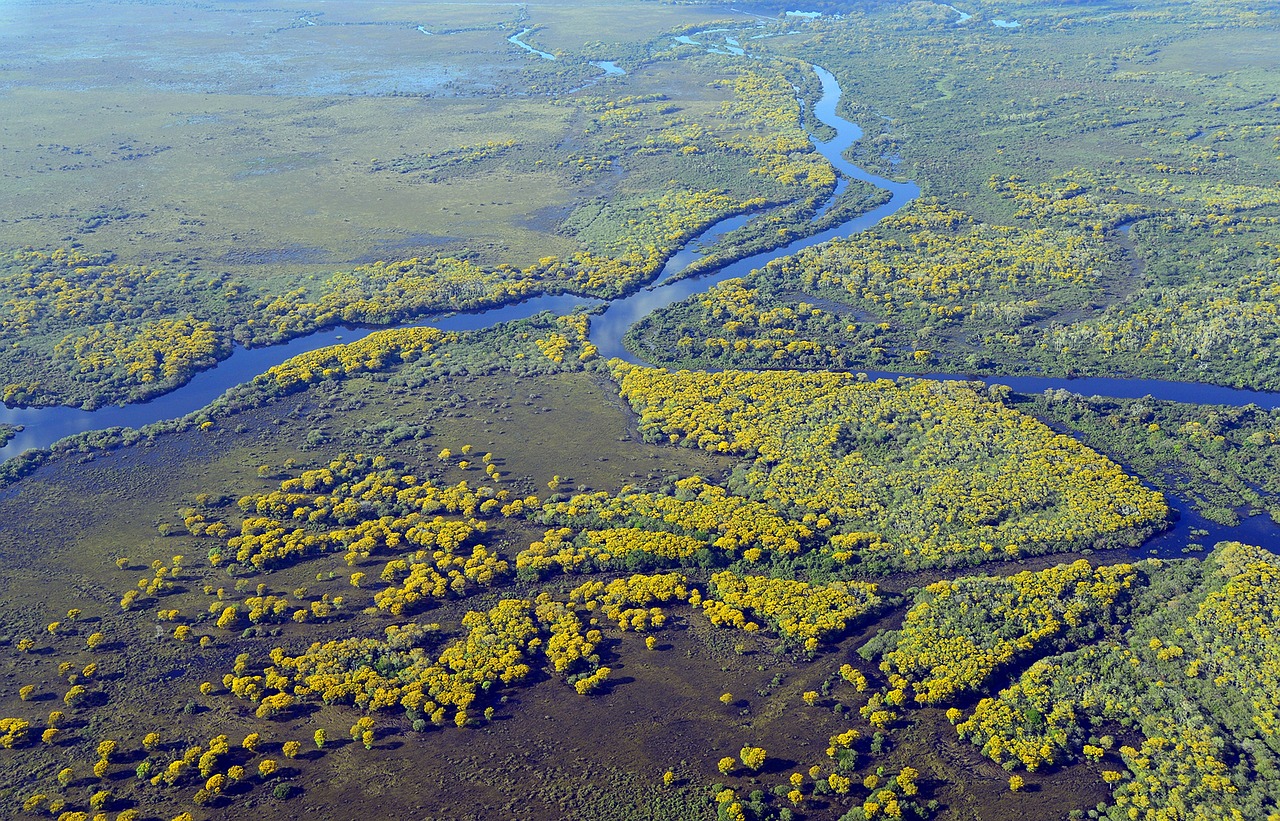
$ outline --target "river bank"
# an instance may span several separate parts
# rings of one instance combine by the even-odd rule
[[[698,250],[712,246],[721,236],[762,215],[734,215],[705,228],[669,259],[654,283],[627,296],[607,302],[569,295],[548,295],[473,313],[459,313],[405,326],[429,326],[451,331],[477,330],[550,311],[559,315],[581,310],[594,310],[589,337],[604,359],[616,357],[640,366],[650,364],[626,349],[622,341],[629,328],[649,314],[778,259],[838,237],[846,237],[873,226],[912,202],[921,193],[915,183],[894,181],[868,173],[848,161],[843,154],[863,135],[860,127],[836,114],[842,90],[832,73],[814,65],[823,93],[812,110],[817,120],[835,134],[828,141],[814,140],[815,148],[835,166],[842,181],[861,180],[890,193],[889,201],[838,225],[774,250],[743,258],[708,275],[684,278],[680,275],[698,256]],[[93,430],[141,427],[195,413],[234,387],[299,354],[361,339],[380,329],[339,327],[266,348],[237,350],[212,370],[203,372],[182,387],[147,402],[88,411],[65,407],[0,409],[0,424],[21,428],[0,451],[0,458],[9,459],[31,449],[46,449],[62,438]],[[867,378],[921,378],[973,381],[1007,386],[1022,394],[1061,389],[1084,395],[1135,398],[1149,396],[1172,401],[1238,406],[1253,404],[1269,410],[1280,406],[1280,394],[1153,379],[970,376],[951,373],[928,374],[866,371]],[[1233,528],[1206,521],[1180,501],[1172,506],[1180,512],[1179,525],[1144,544],[1162,555],[1179,555],[1188,542],[1233,538],[1246,539],[1280,548],[1280,539],[1271,523],[1254,516]],[[823,214],[842,193],[840,186],[819,212]]]

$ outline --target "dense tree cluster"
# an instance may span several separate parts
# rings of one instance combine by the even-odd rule
[[[767,505],[730,493],[720,486],[695,476],[676,480],[673,493],[652,493],[626,487],[617,496],[604,493],[578,494],[565,501],[547,501],[536,518],[545,523],[584,528],[619,524],[711,539],[711,546],[733,557],[749,549],[785,554],[798,552],[814,533],[806,524],[789,520]]]
[[[836,640],[852,625],[877,608],[881,601],[875,584],[860,582],[836,582],[820,585],[789,579],[758,576],[739,576],[730,570],[712,575],[708,587],[708,599],[703,606],[718,602],[735,611],[748,610],[756,614],[784,637],[804,642],[806,649],[816,649],[818,642]],[[725,618],[724,608],[708,607],[714,621]]]
[[[1082,628],[1025,650],[1041,656],[994,696],[979,699],[968,718],[956,707],[947,712],[960,734],[981,746],[984,754],[1010,769],[1022,767],[1032,771],[1084,758],[1113,765],[1102,776],[1114,791],[1107,817],[1119,821],[1137,816],[1148,818],[1263,818],[1274,812],[1278,797],[1272,775],[1280,771],[1280,758],[1274,749],[1277,670],[1269,638],[1280,616],[1271,582],[1280,563],[1268,550],[1236,543],[1222,543],[1200,564],[1147,562],[1142,569],[1115,574],[1115,582],[1129,581],[1127,615],[1122,622],[1104,613],[1079,613]],[[948,596],[929,600],[923,615],[933,622],[967,625],[977,634],[1018,632],[1022,619],[1003,609],[1000,594],[961,599]],[[1109,637],[1089,644],[1089,635],[1110,622]],[[1142,735],[1133,744],[1116,744],[1120,733]],[[1090,597],[1089,584],[1075,589]],[[1121,568],[1098,568],[1096,572],[1118,572]]]
[[[705,548],[705,541],[682,535],[631,528],[582,531],[578,539],[573,539],[573,532],[566,527],[547,531],[543,539],[535,542],[516,556],[516,569],[528,575],[538,576],[553,570],[564,573],[584,572],[592,570],[628,569],[646,565],[685,565],[695,553]]]
[[[1280,644],[1280,562],[1275,555],[1262,549],[1237,543],[1228,543],[1217,548],[1211,559],[1211,572],[1221,586],[1210,591],[1187,622],[1186,635],[1192,651],[1186,670],[1187,677],[1203,678],[1220,690],[1237,691],[1242,694],[1241,705],[1258,732],[1268,739],[1274,739],[1280,731]],[[1167,658],[1182,658],[1181,646],[1176,635],[1168,640]]]
[[[675,373],[615,364],[622,393],[640,416],[641,430],[650,438],[753,458],[753,463],[735,475],[737,493],[764,501],[818,527],[877,534],[879,538],[860,538],[863,559],[903,565],[936,563],[948,557],[1041,553],[1092,543],[1135,528],[1153,527],[1168,514],[1164,500],[1124,474],[1116,464],[962,383],[861,381],[847,374],[778,372]]]
[[[891,363],[905,370],[939,367],[929,350],[938,334],[1009,332],[1059,306],[1076,305],[1088,299],[1100,280],[1117,267],[1099,236],[1066,226],[1027,228],[991,224],[934,201],[917,202],[862,233],[822,244],[770,264],[740,280],[731,280],[699,296],[646,318],[629,336],[630,341],[661,361],[721,367],[878,367]],[[923,326],[929,333],[908,333]]]
[[[400,577],[409,570],[409,561],[418,566],[431,559],[448,581],[468,570],[473,580],[479,575],[501,574],[486,553],[479,556],[454,556],[455,551],[472,544],[473,537],[484,533],[487,526],[479,517],[495,516],[508,493],[488,486],[473,488],[464,480],[452,486],[440,486],[430,479],[396,471],[385,457],[343,454],[326,466],[283,481],[275,492],[242,496],[237,505],[244,515],[233,536],[226,523],[206,521],[202,513],[189,516],[186,524],[193,535],[217,538],[221,543],[209,548],[209,562],[215,566],[231,562],[261,569],[285,565],[313,555],[342,550],[349,565],[378,551],[397,551],[412,545],[423,552],[405,560],[406,566],[384,570],[384,575]]]
[[[1114,606],[1139,580],[1139,570],[1130,564],[1094,568],[1085,560],[1036,572],[1026,571],[1007,577],[970,577],[928,585],[908,613],[900,631],[891,637],[895,648],[885,654],[882,667],[901,690],[909,685],[916,701],[924,705],[950,700],[958,694],[978,688],[998,670],[1029,654],[1045,652],[1045,648],[1077,643],[1091,636],[1100,626],[1115,620]]]
[[[333,346],[298,355],[280,365],[270,368],[263,378],[286,391],[296,390],[322,380],[362,373],[381,371],[391,365],[414,360],[425,355],[430,355],[440,346],[456,339],[457,335],[430,328],[411,328],[378,332],[353,343]]]
[[[554,673],[568,676],[569,682],[583,695],[599,688],[610,674],[595,652],[601,640],[594,613],[623,630],[645,631],[662,627],[667,618],[658,604],[689,600],[690,589],[679,573],[653,576],[635,575],[610,582],[589,582],[571,592],[563,603],[543,594],[536,600],[504,599],[487,611],[469,610],[460,622],[465,634],[434,652],[442,637],[439,625],[408,624],[387,627],[385,639],[343,639],[314,644],[300,655],[290,656],[280,647],[270,653],[272,664],[257,674],[244,669],[225,675],[224,684],[236,696],[273,707],[272,698],[286,708],[296,699],[352,704],[369,711],[400,707],[439,726],[450,717],[460,728],[474,718],[469,709],[498,686],[517,684],[530,676],[533,666],[546,661]]]
[[[1238,524],[1242,513],[1266,509],[1280,522],[1280,420],[1280,411],[1268,411],[1251,404],[1241,407],[1205,406],[1148,399],[1130,400],[1082,397],[1066,391],[1055,390],[1033,397],[1029,410],[1053,424],[1070,426],[1085,444],[1112,455],[1161,489],[1176,491],[1191,502],[1205,517],[1229,525]]]

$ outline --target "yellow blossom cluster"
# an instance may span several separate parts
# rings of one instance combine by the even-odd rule
[[[712,539],[709,545],[731,556],[753,548],[781,553],[795,553],[814,532],[807,525],[787,519],[765,504],[734,495],[719,486],[695,476],[676,480],[674,495],[638,491],[625,488],[621,494],[613,495],[603,492],[576,495],[566,501],[548,502],[543,505],[541,521],[581,528],[626,525],[654,530],[664,530],[687,535],[708,534]]]
[[[478,695],[492,685],[517,683],[529,675],[528,654],[541,643],[529,601],[506,598],[487,611],[469,611],[462,620],[464,635],[434,656],[425,646],[437,635],[438,627],[413,624],[387,628],[386,639],[346,639],[314,644],[304,653],[291,657],[278,649],[272,653],[273,668],[281,671],[276,688],[303,700],[321,699],[328,703],[351,703],[370,711],[398,706],[414,710],[440,724],[446,719],[446,707],[453,710],[455,724],[464,725],[469,717],[467,711]]]
[[[1280,298],[1280,286],[1271,272],[1258,272],[1227,283],[1203,283],[1153,292],[1153,303],[1108,308],[1101,316],[1053,329],[1045,342],[1056,351],[1097,352],[1106,356],[1137,355],[1165,362],[1238,363],[1241,352],[1264,354],[1280,341],[1280,316],[1275,305]]]
[[[54,355],[72,360],[81,373],[99,372],[119,374],[126,382],[147,383],[184,379],[213,365],[219,357],[229,351],[229,342],[216,331],[211,323],[189,316],[184,318],[158,320],[140,325],[124,325],[109,323],[95,327],[86,333],[69,335],[55,346]]]
[[[286,390],[298,389],[317,382],[355,374],[380,371],[394,363],[410,361],[432,354],[440,347],[456,340],[458,335],[428,327],[382,330],[348,344],[336,345],[300,354],[270,369],[257,379],[272,383]]]
[[[1188,631],[1194,644],[1194,656],[1200,662],[1186,672],[1188,676],[1202,677],[1218,688],[1230,688],[1247,694],[1246,706],[1252,723],[1264,737],[1273,738],[1280,732],[1280,557],[1265,549],[1239,543],[1226,543],[1218,546],[1208,560],[1208,565],[1222,586],[1209,594],[1188,621]]]
[[[1162,733],[1145,738],[1139,748],[1121,747],[1120,754],[1131,773],[1129,778],[1120,780],[1113,792],[1113,802],[1126,814],[1151,821],[1179,821],[1183,819],[1221,819],[1225,821],[1246,821],[1246,817],[1233,799],[1239,788],[1233,781],[1230,768],[1224,761],[1224,742],[1210,728],[1178,721],[1166,716],[1157,720]]]
[[[481,545],[475,545],[469,556],[456,554],[451,549],[419,550],[408,556],[388,562],[381,574],[382,580],[392,585],[375,593],[374,601],[377,607],[399,616],[418,608],[424,603],[465,596],[476,589],[491,586],[508,573],[509,563]]]
[[[622,630],[644,631],[665,624],[667,616],[656,604],[677,601],[688,601],[693,592],[689,586],[687,577],[678,573],[648,575],[636,574],[606,583],[598,581],[588,582],[573,590],[568,598],[571,603],[583,605],[589,611],[598,609]]]
[[[596,648],[603,638],[601,632],[595,629],[585,630],[575,605],[553,600],[547,592],[537,598],[535,612],[539,622],[546,627],[550,634],[543,648],[545,654],[554,672],[560,674],[570,674],[580,667],[589,665],[596,666],[599,658],[595,656]]]
[[[836,582],[820,585],[790,579],[759,576],[740,576],[729,570],[712,575],[708,588],[709,599],[715,599],[734,609],[752,611],[768,623],[783,636],[815,643],[839,638],[851,625],[880,604],[876,584],[861,582]]]
[[[564,355],[571,346],[569,339],[563,334],[556,332],[551,332],[546,339],[540,338],[536,339],[534,343],[540,352],[554,363],[563,363]]]
[[[516,556],[516,569],[542,573],[552,570],[567,573],[624,568],[638,559],[668,564],[682,562],[705,546],[705,542],[688,536],[630,528],[585,531],[575,540],[569,528],[547,530],[542,540],[536,541]]]
[[[333,274],[325,284],[318,300],[309,302],[304,291],[300,290],[258,300],[254,305],[254,320],[257,325],[276,334],[300,333],[340,322],[376,324],[387,324],[413,315],[436,311],[478,309],[530,296],[541,288],[533,274],[508,265],[488,269],[452,255],[444,254],[435,257],[376,262]]]
[[[601,688],[612,671],[609,667],[601,666],[592,673],[577,679],[573,685],[576,691],[580,695],[587,695]]]
[[[722,138],[718,143],[719,147],[748,154],[761,163],[752,171],[787,185],[800,185],[819,190],[827,190],[835,185],[835,172],[829,162],[813,148],[812,142],[801,126],[800,104],[790,83],[783,74],[750,68],[741,71],[731,80],[721,81],[724,85],[732,87],[734,97],[722,105],[722,114],[741,127],[743,131]]]
[[[929,584],[906,616],[894,649],[885,654],[881,666],[898,692],[910,685],[918,703],[933,704],[979,686],[1000,668],[1058,638],[1071,629],[1103,623],[1110,618],[1112,605],[1140,579],[1136,567],[1125,564],[1093,568],[1083,559],[1069,565],[1061,565],[1041,571],[1025,571],[1009,577],[969,577]]]
[[[97,322],[132,318],[141,314],[142,309],[135,305],[135,297],[164,276],[160,272],[113,263],[109,257],[89,254],[76,249],[58,249],[49,253],[29,250],[12,253],[11,260],[17,269],[0,280],[5,287],[6,299],[0,307],[0,332],[7,336],[26,334],[36,330],[36,321],[48,318],[74,319],[83,325]]]
[[[589,319],[585,313],[576,313],[556,318],[555,323],[565,328],[566,332],[552,331],[544,338],[536,338],[533,343],[541,353],[553,362],[559,364],[563,363],[565,355],[577,346],[579,350],[578,361],[587,361],[594,358],[597,354],[596,346],[588,341]]]
[[[937,321],[981,312],[991,299],[1005,300],[1027,286],[1050,287],[1095,283],[1106,261],[1105,248],[1093,234],[1048,227],[1030,229],[982,222],[969,215],[934,202],[917,202],[858,237],[826,243],[772,264],[774,274],[812,289],[836,289],[864,302],[881,316],[890,317],[899,312],[922,314]]]
[[[24,719],[11,717],[0,718],[0,747],[7,749],[20,746],[26,742],[30,732],[30,723]]]
[[[881,537],[865,541],[872,549],[862,554],[900,563],[935,562],[950,554],[1047,552],[1162,520],[1169,509],[1160,495],[1146,489],[1109,460],[962,382],[863,380],[841,373],[753,372],[671,372],[614,362],[621,392],[640,416],[640,427],[648,437],[719,452],[755,457],[737,492],[808,517],[804,521],[839,523]]]
[[[496,491],[487,486],[472,488],[465,480],[452,486],[439,486],[429,479],[396,471],[385,458],[343,454],[327,466],[281,482],[279,490],[240,498],[239,507],[247,515],[238,527],[239,532],[225,540],[225,547],[210,548],[209,557],[214,566],[229,560],[261,569],[287,564],[307,556],[342,550],[350,564],[375,552],[410,546],[452,553],[487,528],[476,516],[492,511],[506,499],[506,491]],[[200,518],[198,535],[220,535]],[[446,519],[443,514],[461,515],[463,519]]]
[[[494,686],[516,684],[531,675],[533,665],[545,657],[554,672],[565,676],[581,694],[601,688],[610,670],[600,665],[596,651],[603,634],[593,626],[600,614],[623,630],[643,631],[663,626],[668,618],[656,604],[689,600],[691,593],[684,575],[672,573],[647,576],[639,574],[609,582],[589,582],[571,592],[566,603],[542,593],[536,600],[504,599],[487,611],[468,611],[462,620],[463,635],[433,654],[430,647],[439,642],[440,626],[413,623],[386,628],[386,639],[352,638],[312,644],[305,652],[292,657],[279,647],[270,652],[272,664],[257,674],[248,670],[247,655],[238,658],[235,672],[224,676],[224,685],[236,696],[265,706],[267,717],[299,701],[322,700],[327,703],[350,703],[370,711],[400,706],[431,719],[437,725],[444,724],[451,709],[454,722],[461,727],[470,720],[469,707]]]
[[[1015,174],[1007,177],[992,176],[987,184],[990,189],[1013,201],[1019,207],[1014,217],[1034,220],[1038,225],[1054,218],[1066,224],[1090,227],[1099,230],[1153,214],[1154,208],[1130,201],[1136,192],[1125,189],[1130,183],[1107,178],[1099,173],[1082,168],[1074,168],[1040,185],[1030,183],[1024,178]]]
[[[956,723],[958,734],[981,746],[984,755],[999,763],[1011,762],[1033,772],[1045,765],[1060,763],[1069,753],[1075,741],[1080,718],[1075,699],[1061,697],[1061,682],[1067,674],[1062,665],[1049,660],[1040,660],[1031,665],[1011,686],[1001,691],[997,698],[981,698],[969,719]],[[1094,704],[1093,688],[1096,682],[1071,680],[1071,689],[1082,696],[1082,704]],[[1026,726],[1028,714],[1036,716],[1035,727]]]

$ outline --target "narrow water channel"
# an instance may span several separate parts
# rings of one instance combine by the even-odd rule
[[[702,250],[757,215],[735,215],[715,223],[690,240],[666,264],[653,285],[609,302],[567,295],[548,295],[476,313],[462,313],[406,324],[410,327],[428,325],[446,330],[476,330],[550,311],[560,315],[584,308],[605,308],[592,319],[590,338],[605,358],[617,357],[634,364],[648,364],[626,350],[621,342],[628,329],[650,313],[809,247],[870,228],[920,196],[918,186],[873,175],[847,161],[843,155],[863,134],[857,125],[836,115],[842,89],[833,75],[819,66],[812,66],[822,85],[822,94],[814,108],[816,118],[836,133],[830,141],[813,140],[816,148],[845,178],[863,181],[890,192],[890,201],[832,228],[774,250],[750,256],[702,277],[677,278]],[[300,353],[359,340],[378,329],[336,328],[261,349],[236,349],[230,357],[174,391],[145,403],[87,411],[73,408],[0,408],[0,422],[23,426],[23,430],[0,451],[0,459],[7,459],[29,448],[46,448],[61,438],[81,432],[120,426],[134,428],[196,412],[235,386]],[[1021,393],[1036,393],[1059,388],[1082,394],[1124,398],[1150,397],[1174,401],[1229,405],[1255,404],[1268,409],[1280,407],[1280,394],[1153,379],[1018,377],[980,377],[983,383],[1007,385]],[[1179,526],[1143,545],[1163,555],[1177,555],[1196,532],[1207,531],[1209,535],[1198,539],[1210,546],[1218,539],[1237,538],[1280,551],[1280,528],[1257,516],[1232,529],[1206,521],[1180,503],[1170,499],[1182,516]],[[871,371],[871,378],[909,376],[915,378],[972,379],[961,374],[903,374]],[[514,36],[510,40],[529,49]]]

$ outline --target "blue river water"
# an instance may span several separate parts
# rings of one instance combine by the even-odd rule
[[[520,39],[533,29],[525,28],[519,32],[505,39],[511,43],[546,60],[554,61],[558,58],[554,54],[540,50],[524,42]],[[606,76],[619,76],[627,74],[625,70],[611,61],[590,61],[592,65],[602,70]],[[431,34],[421,27],[417,28],[425,34]]]
[[[181,417],[201,409],[234,387],[297,355],[334,345],[351,343],[384,329],[340,326],[268,347],[248,349],[237,346],[233,353],[214,368],[199,374],[180,388],[145,402],[121,406],[107,406],[91,411],[67,407],[33,408],[11,408],[0,406],[0,422],[24,427],[0,452],[0,459],[7,459],[31,448],[45,448],[61,438],[86,431],[120,427],[138,428],[159,421]],[[562,314],[603,303],[571,295],[546,295],[480,312],[452,314],[433,319],[428,323],[411,323],[453,331],[479,330],[504,322],[525,318],[544,311]]]
[[[873,175],[851,164],[842,154],[863,135],[859,126],[836,115],[841,90],[834,76],[821,67],[813,66],[824,90],[813,111],[817,119],[834,130],[834,138],[824,142],[813,139],[816,148],[844,178],[863,181],[890,192],[891,200],[842,224],[774,250],[750,256],[704,276],[675,279],[703,250],[757,215],[734,215],[709,226],[671,257],[651,286],[610,302],[568,295],[548,295],[475,313],[456,313],[411,324],[458,331],[475,330],[549,311],[560,315],[582,309],[604,309],[591,320],[590,340],[605,358],[617,357],[634,364],[648,364],[623,348],[622,340],[628,329],[648,314],[783,257],[837,237],[846,237],[873,226],[920,196],[918,186]],[[203,408],[226,391],[301,353],[361,339],[378,329],[341,327],[298,338],[280,345],[255,349],[237,348],[230,357],[178,389],[147,402],[88,411],[74,408],[0,408],[0,422],[24,427],[0,452],[0,459],[10,458],[29,448],[45,448],[61,438],[85,431],[118,427],[138,428],[158,421],[180,417]],[[1240,406],[1252,403],[1266,409],[1280,407],[1280,394],[1151,379],[1018,377],[976,377],[983,383],[1006,385],[1023,394],[1061,388],[1075,393],[1121,398],[1150,397],[1172,401]],[[1264,517],[1252,517],[1233,529],[1206,521],[1172,497],[1170,503],[1182,515],[1177,526],[1142,546],[1161,555],[1178,555],[1191,539],[1209,546],[1220,539],[1237,538],[1280,551],[1280,529]],[[870,371],[869,378],[976,379],[962,374],[906,374]],[[532,51],[515,36],[508,39]]]
[[[665,266],[655,285],[626,297],[611,301],[603,313],[592,319],[590,338],[605,358],[617,357],[634,364],[649,364],[623,347],[623,337],[628,329],[648,314],[702,292],[728,279],[744,276],[774,259],[795,254],[802,250],[838,237],[846,237],[871,227],[900,209],[919,196],[919,187],[913,182],[900,183],[870,174],[855,166],[843,157],[843,152],[862,136],[862,129],[836,114],[841,92],[835,77],[821,67],[813,66],[822,83],[823,95],[814,107],[815,117],[836,132],[830,141],[815,141],[815,147],[845,177],[867,182],[892,193],[889,201],[842,224],[808,237],[796,240],[781,248],[747,257],[708,275],[671,281],[688,263]],[[718,236],[745,223],[748,219],[738,215],[716,224],[693,242],[704,245],[708,235]]]
[[[553,61],[557,58],[555,55],[538,49],[522,41],[520,38],[532,30],[531,28],[524,28],[518,33],[507,37],[507,41],[531,53],[539,56],[544,59]]]

